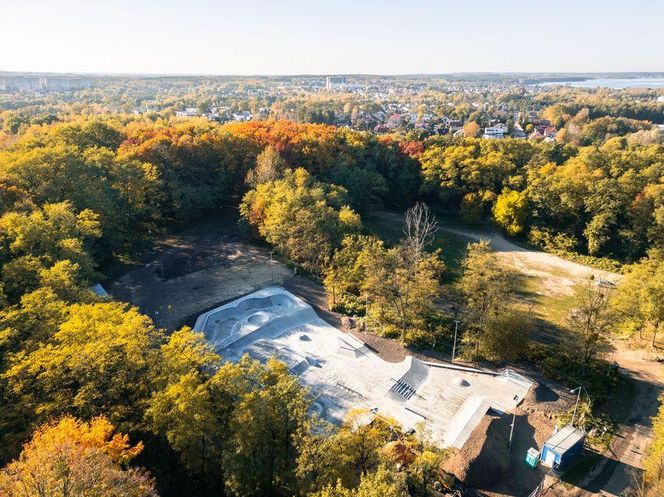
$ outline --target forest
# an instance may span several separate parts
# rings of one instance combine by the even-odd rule
[[[623,110],[620,117],[607,117],[601,107],[567,102],[548,111],[565,131],[558,141],[488,140],[473,137],[380,135],[322,124],[305,124],[282,120],[221,124],[206,120],[126,115],[80,116],[12,128],[3,137],[0,153],[0,368],[0,496],[41,495],[37,489],[68,484],[76,495],[132,495],[191,495],[356,497],[428,495],[447,477],[438,469],[446,454],[420,433],[406,433],[389,418],[359,428],[352,416],[340,427],[331,426],[309,413],[310,396],[277,360],[262,364],[247,358],[237,363],[222,363],[201,335],[185,327],[169,335],[128,304],[101,299],[89,289],[116,262],[143,249],[168,228],[193,222],[212,209],[239,209],[244,224],[286,260],[326,286],[332,309],[380,323],[381,334],[415,347],[433,347],[461,314],[466,357],[497,362],[531,360],[563,382],[582,373],[597,402],[608,397],[616,377],[606,379],[604,354],[613,327],[656,340],[664,321],[664,144],[632,120],[639,111]],[[557,351],[529,343],[530,317],[513,303],[517,285],[483,242],[470,245],[459,281],[452,286],[441,283],[446,267],[429,242],[437,224],[454,217],[472,225],[495,228],[518,242],[626,273],[623,282],[612,296],[591,282],[579,291],[579,308],[569,316],[564,348]],[[407,212],[403,240],[392,244],[366,231],[362,217],[382,208]],[[646,480],[657,494],[664,469],[654,463],[646,468]],[[652,462],[662,458],[661,436],[650,450]],[[596,421],[589,405],[588,426]]]

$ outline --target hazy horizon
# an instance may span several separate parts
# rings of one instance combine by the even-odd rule
[[[457,76],[547,76],[556,77],[613,76],[664,77],[664,71],[585,71],[581,72],[547,71],[518,72],[512,71],[466,71],[433,73],[429,72],[411,73],[285,73],[274,74],[258,73],[253,74],[225,73],[157,73],[133,72],[104,72],[82,71],[47,71],[33,70],[19,71],[5,70],[0,67],[0,74],[35,75],[67,75],[97,77],[143,77],[186,78],[190,77],[213,78],[277,78],[298,77],[309,78],[333,76],[356,77],[382,77],[386,78],[397,77],[434,77]]]
[[[249,76],[321,75],[330,74],[393,75],[430,75],[468,73],[572,73],[663,72],[661,53],[664,46],[659,24],[664,15],[664,1],[640,0],[629,5],[615,0],[560,1],[556,8],[536,9],[528,1],[512,0],[500,2],[476,1],[472,6],[446,0],[381,1],[375,0],[322,2],[247,0],[241,4],[208,0],[147,0],[139,4],[126,0],[113,2],[65,0],[55,1],[38,0],[21,4],[8,0],[0,0],[4,28],[0,32],[0,72],[85,73],[106,75]]]

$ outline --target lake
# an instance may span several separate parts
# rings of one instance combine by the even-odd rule
[[[627,78],[623,79],[617,78],[605,78],[591,79],[580,81],[571,81],[551,82],[541,83],[546,86],[561,85],[582,88],[597,88],[601,87],[614,89],[637,88],[664,88],[664,77],[658,78]]]

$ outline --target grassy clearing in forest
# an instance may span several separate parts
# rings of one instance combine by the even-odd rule
[[[468,244],[470,241],[466,238],[450,233],[438,230],[436,234],[436,238],[431,249],[441,249],[442,253],[442,258],[446,267],[444,278],[445,283],[452,283],[459,277],[461,272],[460,267],[461,262],[465,256]],[[363,223],[369,233],[385,241],[386,245],[391,246],[397,243],[404,236],[403,229],[403,215],[398,213],[392,212],[380,211],[363,216]]]

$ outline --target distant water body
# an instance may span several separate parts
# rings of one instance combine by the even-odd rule
[[[580,81],[571,81],[549,82],[541,84],[547,86],[556,85],[561,85],[582,88],[609,88],[614,89],[637,88],[664,88],[664,77],[660,78],[643,78],[621,79],[616,78],[596,79],[591,79]]]

